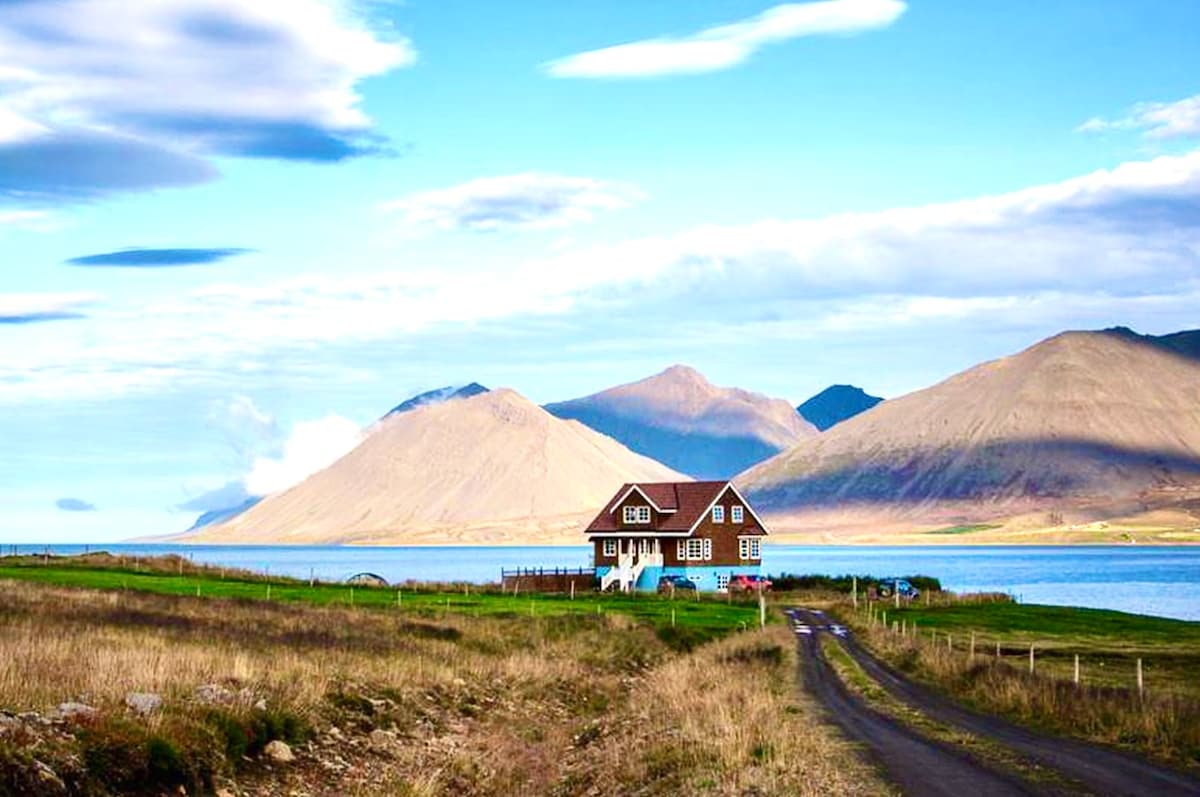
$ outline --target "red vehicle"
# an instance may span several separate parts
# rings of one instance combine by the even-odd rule
[[[730,592],[734,592],[765,591],[770,589],[772,582],[764,576],[758,575],[735,575],[731,577],[728,587]]]

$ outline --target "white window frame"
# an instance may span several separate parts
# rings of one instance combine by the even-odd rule
[[[735,505],[730,509],[731,521],[732,523],[739,524],[744,522],[744,511],[742,505]]]
[[[679,539],[677,542],[676,558],[680,561],[686,561],[687,557],[686,555],[687,551],[687,539]]]
[[[757,536],[751,537],[739,537],[739,559],[744,560],[752,560],[761,559],[761,538]]]
[[[617,540],[612,538],[603,540],[603,546],[602,555],[605,557],[613,557],[617,556]]]
[[[712,508],[712,522],[716,524],[721,524],[725,522],[725,516],[724,507],[721,505],[714,505]]]
[[[685,559],[695,561],[703,559],[703,540],[698,538],[689,538],[686,540],[687,546]]]
[[[727,592],[731,578],[730,573],[726,572],[723,573],[719,572],[716,576],[717,592]]]
[[[712,540],[708,538],[703,539],[702,552],[702,558],[707,561],[712,561]]]
[[[650,507],[646,505],[628,505],[623,508],[623,522],[626,524],[649,524],[651,521]]]
[[[681,561],[712,561],[712,540],[708,538],[697,538],[693,537],[677,540],[677,558]]]

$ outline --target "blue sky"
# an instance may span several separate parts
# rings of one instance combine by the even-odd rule
[[[746,1],[540,3],[175,0],[21,0],[0,5],[0,352],[0,541],[98,541],[184,529],[200,510],[288,484],[355,443],[361,427],[415,391],[471,381],[511,386],[540,402],[574,397],[686,362],[714,380],[800,401],[832,382],[852,382],[884,396],[900,395],[1064,329],[1126,324],[1154,334],[1196,326],[1200,285],[1200,5],[1176,2],[959,3],[934,0],[845,0],[777,5]]]

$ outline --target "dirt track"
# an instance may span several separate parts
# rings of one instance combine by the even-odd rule
[[[939,722],[1002,745],[1021,757],[1053,770],[1098,795],[1164,797],[1200,796],[1200,780],[1105,747],[1038,733],[998,718],[970,711],[930,689],[906,679],[867,652],[847,633],[837,638],[868,676],[895,698]],[[855,715],[867,712],[882,716],[862,704],[862,700],[849,696],[821,654],[817,638],[831,626],[828,618],[816,611],[791,610],[793,621],[811,629],[810,633],[798,633],[805,682],[852,738],[865,742],[876,753],[891,777],[909,794],[954,794],[953,787],[938,791],[936,782],[953,779],[956,783],[962,766],[953,766],[943,773],[944,762],[933,756],[912,773],[912,764],[899,760],[900,770],[893,769],[897,758],[907,755],[901,750],[888,749],[894,745],[885,735],[870,736],[870,721],[864,734]],[[1050,790],[1013,779],[1003,783],[1018,790],[988,791],[992,786],[985,782],[969,782],[959,794],[1017,794],[1046,793]],[[913,731],[900,727],[901,734],[920,739]],[[837,715],[849,710],[849,719]],[[823,683],[832,678],[836,684]]]
[[[864,744],[883,768],[887,777],[909,795],[924,797],[1007,797],[1040,793],[1015,776],[991,770],[959,750],[925,738],[884,714],[869,707],[862,699],[848,691],[821,653],[818,642],[817,621],[799,611],[794,616],[814,631],[806,634],[797,633],[804,686],[828,711],[832,719],[852,740]]]

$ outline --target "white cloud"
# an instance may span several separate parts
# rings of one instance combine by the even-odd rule
[[[214,175],[211,168],[188,158],[212,154],[334,161],[374,146],[356,87],[360,80],[412,63],[417,55],[408,41],[398,37],[385,38],[370,28],[352,0],[160,0],[151,3],[120,0],[56,0],[52,2],[0,2],[0,162],[17,176],[0,182],[0,193],[59,197],[200,181]],[[94,164],[120,148],[126,168],[118,180]],[[82,177],[65,183],[59,173],[66,166]]]
[[[1141,130],[1146,137],[1152,139],[1167,139],[1200,136],[1200,94],[1174,102],[1150,102],[1136,104],[1126,116],[1111,120],[1096,117],[1088,120],[1077,128],[1078,132],[1098,133],[1113,130]]]
[[[709,28],[688,36],[655,38],[592,50],[552,61],[544,66],[551,76],[574,78],[623,78],[711,72],[737,66],[765,46],[805,36],[856,33],[888,26],[906,10],[906,3],[899,0],[824,0],[820,2],[781,4],[743,21]]]
[[[265,496],[284,490],[330,465],[356,447],[363,440],[363,430],[347,418],[336,415],[330,415],[322,419],[296,423],[284,445],[281,457],[258,457],[244,481],[247,493],[254,496]]]
[[[1178,297],[1173,307],[1200,291],[1200,156],[1199,152],[1130,163],[1064,181],[1000,195],[869,213],[695,228],[680,233],[591,248],[577,246],[508,268],[491,259],[455,269],[295,278],[270,285],[211,285],[182,297],[137,305],[114,299],[88,308],[87,322],[9,329],[0,370],[0,402],[59,400],[207,385],[230,386],[232,380],[263,378],[239,370],[245,362],[270,361],[273,382],[338,384],[369,377],[380,361],[363,352],[386,351],[390,360],[437,337],[479,352],[504,331],[520,334],[546,320],[598,340],[629,334],[678,336],[694,321],[732,326],[757,318],[797,319],[815,327],[871,316],[881,325],[918,324],[1007,306],[1028,296],[1047,297],[1045,307],[1087,309],[1069,297],[1092,296],[1105,307],[1149,308],[1138,296]]]
[[[518,174],[477,179],[456,186],[414,194],[385,204],[383,209],[400,213],[406,225],[412,228],[431,227],[444,230],[497,231],[511,229],[543,229],[563,227],[576,223],[591,221],[596,213],[627,207],[640,197],[640,192],[629,186],[588,178],[529,172]]]
[[[75,292],[73,293],[0,293],[0,324],[23,324],[43,321],[62,320],[81,317],[83,309],[100,299],[96,294]]]

